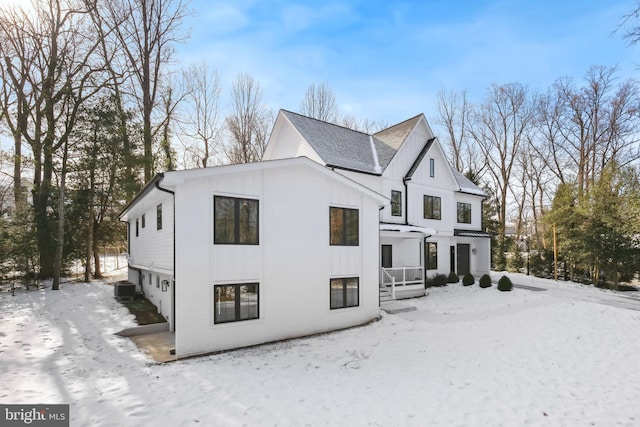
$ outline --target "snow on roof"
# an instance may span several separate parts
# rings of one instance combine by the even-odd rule
[[[437,231],[431,228],[417,226],[411,225],[398,224],[386,223],[380,223],[380,231],[393,231],[405,233],[420,233],[427,237],[437,234]]]
[[[461,192],[487,197],[488,195],[484,191],[465,176],[460,172],[452,168],[453,173]]]
[[[344,127],[297,114],[286,110],[281,111],[291,122],[327,165],[350,170],[378,175],[385,169],[395,154],[396,150],[373,136]]]
[[[374,136],[382,141],[389,146],[397,150],[404,142],[422,115],[418,115],[412,118],[375,133]]]

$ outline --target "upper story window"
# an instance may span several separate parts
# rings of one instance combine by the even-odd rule
[[[138,218],[136,218],[135,223],[135,236],[138,237],[139,235],[139,222]]]
[[[435,160],[434,158],[430,158],[429,161],[429,175],[431,178],[435,177]]]
[[[400,191],[392,190],[391,193],[391,212],[392,216],[402,216],[402,192]]]
[[[259,245],[259,200],[219,196],[214,196],[214,244],[223,244]]]
[[[214,324],[254,319],[259,319],[259,283],[251,283],[249,284],[214,285]]]
[[[460,223],[471,224],[471,204],[469,203],[458,202],[457,205],[457,222]]]
[[[145,214],[142,214],[141,219],[141,227],[144,228],[145,228],[146,224],[146,219]]]
[[[359,246],[359,213],[358,209],[330,207],[330,245],[353,246]]]
[[[162,228],[162,204],[158,204],[157,207],[156,212],[157,210],[157,230],[161,230]]]
[[[424,212],[424,219],[430,219],[441,220],[441,199],[440,197],[424,195],[424,204],[423,208]]]

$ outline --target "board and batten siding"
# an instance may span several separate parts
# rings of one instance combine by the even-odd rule
[[[176,314],[176,354],[180,357],[240,347],[338,329],[364,323],[378,316],[378,201],[363,192],[298,161],[290,165],[274,168],[258,168],[237,174],[224,174],[184,181],[176,190]],[[214,195],[225,195],[259,200],[259,245],[213,245],[213,199]],[[248,283],[259,283],[259,319],[214,325],[214,285]],[[356,247],[336,247],[329,244],[329,206],[357,208],[360,212],[360,244]],[[360,303],[358,307],[331,310],[329,280],[333,277],[360,277]]]
[[[170,274],[173,270],[173,223],[174,219],[173,198],[170,194],[154,189],[151,194],[133,207],[129,214],[129,231],[130,235],[129,264],[133,267],[148,270],[159,270]],[[157,230],[156,209],[162,203],[162,230]],[[145,215],[145,228],[142,227],[142,215]],[[136,218],[138,222],[138,236],[136,236]]]
[[[262,160],[270,160],[291,158],[300,157],[306,157],[320,164],[324,165],[325,163],[317,153],[288,120],[284,118],[283,122],[277,121],[277,126],[272,133],[269,141],[277,141],[277,143],[268,143]]]

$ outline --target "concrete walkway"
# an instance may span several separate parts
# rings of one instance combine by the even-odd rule
[[[125,329],[115,334],[117,335],[129,338],[135,343],[137,347],[150,355],[156,362],[163,363],[177,360],[175,355],[171,351],[175,352],[175,333],[169,331],[169,327],[168,323],[161,323],[159,324],[146,325]]]
[[[177,360],[175,354],[171,354],[171,351],[175,349],[175,335],[173,332],[166,331],[154,333],[132,336],[130,338],[140,349],[148,353],[156,362],[163,363]]]

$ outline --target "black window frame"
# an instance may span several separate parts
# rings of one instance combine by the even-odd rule
[[[157,230],[162,230],[163,226],[162,213],[162,203],[156,206],[156,218]]]
[[[435,177],[435,159],[430,157],[429,162],[430,169],[429,174],[432,179],[433,178]]]
[[[397,190],[391,190],[391,215],[394,216],[402,216],[402,192]]]
[[[423,195],[423,215],[424,219],[441,220],[442,216],[442,202],[441,197],[437,196]],[[435,206],[435,202],[437,199],[437,212]]]
[[[218,195],[214,195],[214,244],[225,245],[260,245],[260,206],[259,199],[244,198]],[[244,203],[255,204],[255,232],[250,230],[251,221],[241,221],[241,208]],[[218,218],[218,211],[223,208],[218,205],[218,201],[225,201],[233,201],[233,219]],[[227,228],[222,226],[218,221],[230,222],[233,228],[233,236],[227,240],[226,235],[216,232]],[[249,236],[251,239],[243,239],[243,236]],[[243,231],[243,225],[249,227]]]
[[[457,202],[457,223],[464,224],[472,224],[472,208],[471,203],[463,202]]]
[[[329,242],[331,246],[359,246],[359,233],[360,229],[359,222],[359,209],[338,207],[330,206],[329,225]],[[355,234],[353,229],[350,228],[355,226]]]
[[[260,319],[260,286],[258,282],[254,282],[250,283],[222,284],[214,285],[213,305],[214,315],[214,324],[222,324]],[[220,294],[218,290],[222,288],[229,288],[233,289],[233,309],[234,311],[232,319],[219,319],[218,308]],[[256,305],[255,316],[247,317],[242,317],[242,300],[241,295],[242,287],[255,287],[255,291],[251,293],[256,295]]]
[[[141,217],[141,228],[145,228],[146,224],[146,218],[145,214],[142,214]]]
[[[360,294],[359,277],[342,277],[338,278],[331,278],[329,284],[329,289],[330,309],[332,310],[348,308],[359,307]],[[348,282],[355,280],[357,292],[356,293],[357,300],[355,304],[347,305],[348,298],[347,294],[348,286]],[[342,296],[341,294],[342,299],[341,304],[334,306],[333,293],[333,287],[334,283],[336,284],[340,283],[342,290],[341,289]]]
[[[428,270],[437,270],[438,266],[438,250],[437,246],[438,246],[437,242],[425,242],[425,256],[426,264],[425,268]]]
[[[140,219],[136,218],[135,223],[135,236],[138,237],[139,235],[139,220]]]

